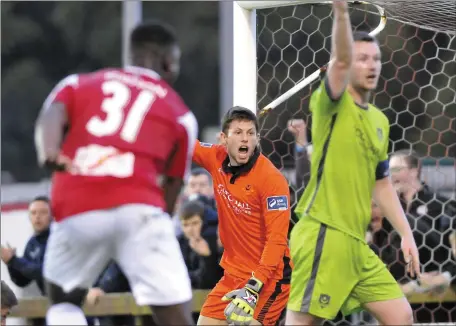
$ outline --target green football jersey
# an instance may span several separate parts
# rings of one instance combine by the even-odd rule
[[[364,241],[366,231],[371,219],[371,200],[376,180],[388,176],[387,163],[388,155],[389,120],[378,108],[370,104],[364,108],[355,103],[348,91],[344,92],[338,101],[333,101],[329,94],[327,82],[322,82],[319,87],[312,95],[310,103],[310,109],[312,113],[312,135],[313,149],[311,163],[311,178],[296,208],[297,215],[301,217],[306,215],[332,227],[344,232]]]

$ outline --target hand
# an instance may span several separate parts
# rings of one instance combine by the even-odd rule
[[[404,259],[407,264],[407,272],[413,277],[420,278],[420,263],[418,250],[414,239],[412,234],[402,237],[401,246],[402,251],[404,256]]]
[[[55,156],[50,154],[45,160],[43,164],[46,167],[53,171],[66,171],[70,173],[74,173],[78,171],[77,170],[76,168],[73,164],[72,160],[68,157],[62,154],[57,155],[56,159]]]
[[[100,288],[91,288],[88,292],[86,299],[87,304],[92,305],[96,305],[99,301],[100,297],[104,296],[105,294],[105,292]]]
[[[211,252],[208,244],[206,240],[201,237],[197,237],[199,238],[190,238],[189,240],[189,244],[190,246],[198,255],[207,257],[211,255]]]
[[[346,0],[333,0],[333,6],[334,10],[339,11],[344,11],[344,12],[348,10],[348,5]]]
[[[307,126],[305,121],[302,119],[293,119],[288,121],[288,125],[287,128],[290,133],[292,133],[295,138],[295,140],[299,145],[303,146],[307,145],[307,137],[306,130]]]
[[[14,257],[16,253],[16,249],[11,247],[7,244],[7,247],[1,246],[1,257],[2,261],[6,264],[8,264],[10,260]]]
[[[222,301],[232,301],[227,306],[224,311],[225,316],[228,324],[241,325],[248,325],[253,321],[254,311],[258,302],[260,292],[263,285],[261,281],[253,277],[252,277],[245,286],[244,288],[232,291],[226,294],[222,299]]]

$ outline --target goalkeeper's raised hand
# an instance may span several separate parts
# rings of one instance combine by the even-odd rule
[[[228,324],[241,325],[248,325],[253,321],[254,313],[259,298],[259,294],[263,285],[261,281],[253,277],[251,277],[244,288],[235,290],[228,293],[221,299],[224,301],[232,301],[227,306],[224,311]]]

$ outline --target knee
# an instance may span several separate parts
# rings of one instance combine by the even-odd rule
[[[286,316],[285,325],[319,325],[321,324],[323,320],[318,317],[314,316],[310,314],[288,310],[287,309]]]
[[[413,311],[410,305],[407,305],[407,308],[404,310],[403,321],[404,322],[403,325],[413,325],[414,321],[414,316]]]
[[[79,307],[81,307],[83,304],[88,291],[87,289],[83,289],[77,288],[69,292],[65,292],[61,287],[53,283],[48,282],[46,285],[47,294],[51,304],[69,303]]]

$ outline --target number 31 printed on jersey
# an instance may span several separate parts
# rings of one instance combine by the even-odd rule
[[[104,120],[97,116],[92,117],[86,124],[86,128],[88,132],[97,137],[110,136],[115,134],[120,131],[119,137],[123,140],[133,144],[136,140],[146,114],[156,99],[156,95],[150,91],[142,90],[133,101],[130,109],[125,118],[125,111],[130,103],[131,99],[131,92],[128,86],[118,81],[107,81],[102,84],[102,91],[105,97],[101,105],[101,110],[107,114]],[[80,175],[93,176],[111,176],[121,178],[129,177],[133,174],[134,168],[135,157],[133,153],[122,153],[112,146],[107,147],[94,144],[83,147],[77,149],[74,162]]]
[[[149,91],[142,90],[135,99],[127,116],[124,123],[125,110],[131,99],[131,91],[126,85],[118,81],[107,81],[102,84],[102,89],[103,93],[106,97],[101,104],[101,108],[106,114],[105,121],[97,116],[91,118],[86,125],[87,130],[92,134],[99,137],[114,135],[121,127],[120,138],[130,143],[135,143],[140,128],[146,114],[156,99],[156,95]]]

